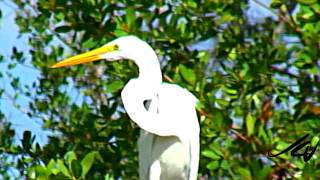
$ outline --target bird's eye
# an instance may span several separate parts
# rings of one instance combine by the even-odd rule
[[[114,44],[114,50],[118,50],[119,48],[120,47],[116,44]]]

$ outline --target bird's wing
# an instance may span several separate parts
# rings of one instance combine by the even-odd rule
[[[195,107],[198,101],[196,97],[186,89],[183,88],[177,85],[167,83],[163,83],[162,87],[159,94],[159,106],[160,114],[163,113],[166,115],[171,116],[163,119],[168,119],[168,127],[175,131],[178,138],[184,143],[189,145],[190,160],[189,167],[189,180],[196,180],[197,176],[199,160],[199,153],[200,149],[199,138],[200,129]]]
[[[154,95],[150,96],[150,92],[146,89],[146,85],[142,86],[137,80],[132,80],[123,88],[121,95],[124,106],[130,118],[141,128],[151,133],[161,136],[170,136],[172,135],[177,136],[181,133],[185,133],[186,128],[191,130],[195,130],[199,129],[197,118],[194,118],[194,111],[197,100],[189,91],[176,85],[164,83],[158,88]],[[152,101],[149,109],[154,109],[154,104],[157,108],[157,111],[151,110],[147,110],[144,106],[143,102],[152,96]]]
[[[152,111],[148,111],[144,106],[143,102],[151,97],[156,97],[156,92],[151,96],[147,85],[142,85],[138,80],[134,79],[135,80],[130,80],[128,84],[124,88],[121,93],[121,97],[126,111],[130,118],[132,120],[141,128],[148,132],[161,136],[165,136],[176,135],[172,128],[168,128],[168,124],[164,122],[162,118],[159,114]],[[152,102],[151,105],[152,107]]]
[[[186,130],[194,131],[198,132],[199,126],[195,110],[195,107],[198,100],[194,95],[187,90],[177,85],[167,83],[163,83],[159,91],[159,112],[162,122],[165,123],[167,128],[171,128],[175,135],[179,135],[179,133],[186,133]]]

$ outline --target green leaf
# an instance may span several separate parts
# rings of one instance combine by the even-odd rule
[[[69,26],[63,25],[65,26],[60,26],[55,28],[55,31],[58,33],[64,33],[68,32],[72,30],[73,29]]]
[[[105,117],[109,117],[113,115],[115,113],[118,106],[118,103],[114,103],[110,106],[112,107],[104,106],[106,105],[101,105],[100,110],[103,116]]]
[[[283,3],[284,5],[284,0],[272,0],[270,7],[273,8],[279,8]]]
[[[126,20],[130,29],[133,29],[131,28],[135,27],[135,18],[136,20],[135,14],[135,10],[133,8],[129,7],[128,7],[126,11]]]
[[[124,26],[123,28],[123,22],[121,20],[117,19],[116,22],[116,27],[114,33],[117,37],[125,36],[128,35],[127,28],[126,30]]]
[[[291,144],[281,141],[279,141],[276,146],[276,149],[274,150],[272,150],[272,154],[276,154],[282,151],[291,145]],[[280,158],[287,159],[289,158],[288,153],[284,153],[284,154],[279,155]],[[300,152],[301,151],[297,152],[300,153]]]
[[[196,105],[196,109],[199,110],[206,108],[205,107],[203,103],[201,101],[197,100]]]
[[[31,136],[32,136],[31,131],[24,131],[23,136],[22,143],[22,147],[23,145],[24,150],[29,151],[31,148],[33,142]]]
[[[57,162],[57,168],[66,176],[71,178],[72,177],[69,171],[62,160],[58,159]]]
[[[77,160],[77,157],[74,151],[70,151],[66,153],[64,157],[65,160],[69,167],[70,168],[71,168],[71,164],[73,160]]]
[[[215,101],[218,105],[219,104],[220,107],[224,108],[228,106],[229,105],[229,101],[228,101],[224,99],[215,99]]]
[[[221,168],[222,168],[226,170],[230,168],[230,165],[228,161],[224,160],[221,162],[221,166],[220,164]]]
[[[228,57],[230,60],[236,60],[237,56],[237,53],[235,48],[234,48],[229,52]]]
[[[54,159],[51,159],[48,164],[47,167],[49,171],[50,169],[50,174],[56,175],[61,171],[57,168],[58,166],[55,161]]]
[[[106,174],[104,178],[104,180],[114,180],[115,178],[110,174]]]
[[[97,151],[93,151],[89,153],[82,159],[81,163],[82,171],[82,175],[81,175],[84,179],[86,175],[89,171],[92,166],[96,156],[99,156],[99,153]]]
[[[212,170],[218,169],[220,167],[219,162],[220,161],[213,161],[209,163],[206,165],[206,167],[207,169]]]
[[[305,161],[300,161],[296,160],[294,163],[299,169],[302,169],[306,166],[304,165],[309,165],[304,162]]]
[[[196,78],[196,76],[193,70],[191,69],[186,68],[185,66],[181,64],[180,66],[179,64],[179,67],[180,73],[184,80],[186,80],[190,85],[194,85]]]
[[[290,146],[290,144],[282,141],[281,141],[277,143],[276,149],[281,151],[285,149]]]
[[[222,158],[211,150],[204,150],[201,154],[204,156],[214,160],[218,160]]]
[[[193,0],[188,0],[187,3],[188,7],[193,8],[197,8],[197,3]]]
[[[225,117],[223,113],[224,112],[219,109],[215,109],[211,111],[213,118],[214,116],[213,124],[214,122],[214,127],[212,127],[218,130],[218,129],[220,130],[225,128],[229,126],[230,121],[227,119],[225,119]]]
[[[237,90],[225,87],[223,88],[228,95],[237,95],[238,94]]]
[[[319,142],[320,138],[318,136],[314,136],[311,141],[311,147],[316,147],[316,146]]]
[[[250,136],[254,134],[255,126],[255,121],[256,121],[254,117],[249,113],[246,117],[246,123],[247,135]]]
[[[298,0],[299,3],[305,5],[311,5],[316,3],[318,1],[316,0]]]
[[[35,167],[35,170],[37,175],[37,179],[42,180],[46,180],[49,174],[48,171],[49,171],[46,167],[38,165],[38,166]]]
[[[73,176],[77,178],[81,176],[82,174],[82,168],[78,160],[73,160],[71,164],[71,168]]]
[[[89,38],[89,39],[85,41],[82,45],[83,47],[87,49],[91,49],[95,47],[97,44],[97,43],[93,38]]]
[[[118,81],[114,81],[107,85],[107,91],[111,93],[113,93],[123,88],[124,84],[122,81],[116,80]]]
[[[244,168],[239,168],[238,171],[242,178],[243,179],[251,180],[252,178],[251,179],[251,174],[249,170]]]

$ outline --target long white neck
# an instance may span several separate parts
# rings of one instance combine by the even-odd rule
[[[146,86],[157,86],[161,84],[162,82],[162,74],[159,61],[156,55],[155,56],[154,52],[152,56],[144,57],[138,61],[136,61],[137,66],[138,64],[139,71],[139,75],[138,80],[143,82],[146,83]]]

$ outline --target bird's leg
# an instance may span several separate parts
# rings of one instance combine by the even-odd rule
[[[147,132],[142,129],[140,131],[140,136],[138,141],[139,155],[139,179],[141,180],[145,180],[149,179],[148,175],[150,166],[151,166],[152,160],[151,162],[152,152],[152,148],[154,135]]]

